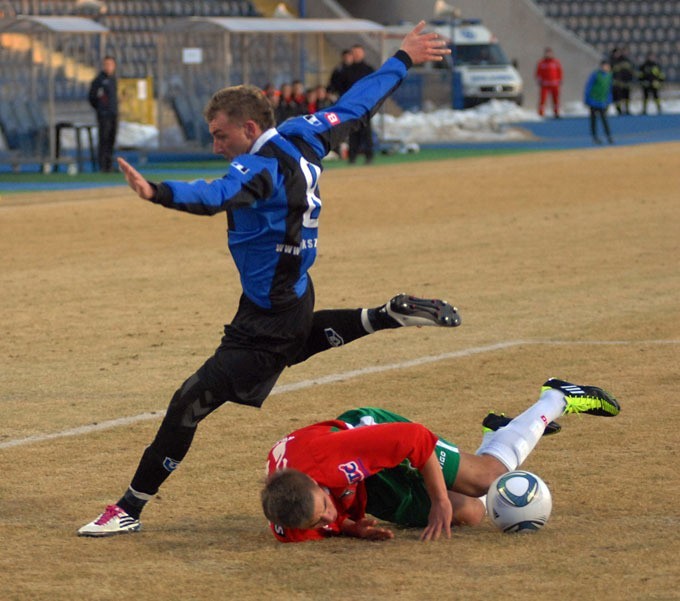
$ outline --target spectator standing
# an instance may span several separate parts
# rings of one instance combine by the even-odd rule
[[[353,57],[351,49],[344,49],[341,54],[341,62],[336,67],[331,74],[327,88],[329,99],[331,104],[338,100],[342,93],[348,89],[346,82],[347,76],[347,70],[353,62]],[[348,153],[348,140],[337,140],[331,150],[339,157],[346,158]]]
[[[98,127],[98,162],[99,170],[103,172],[113,172],[113,154],[118,124],[118,109],[116,67],[116,59],[112,56],[106,56],[103,60],[101,72],[92,81],[89,92],[89,102],[96,112]]]
[[[627,50],[624,46],[620,48],[614,48],[610,56],[610,62],[612,71],[613,87],[613,101],[619,115],[630,115],[630,99],[632,83],[634,78],[634,67],[627,55]]]
[[[560,89],[562,82],[563,75],[562,68],[560,61],[555,57],[552,49],[548,47],[544,51],[544,56],[537,64],[535,75],[536,81],[540,88],[540,95],[538,111],[539,115],[544,116],[546,102],[549,94],[552,100],[553,110],[555,118],[559,118],[559,111]]]
[[[371,125],[372,113],[364,116],[364,126],[349,134],[349,148],[348,159],[351,164],[355,163],[357,155],[363,152],[366,158],[366,164],[370,164],[373,159],[373,137]],[[365,51],[362,45],[356,44],[351,47],[353,60],[352,64],[347,67],[344,79],[341,83],[341,94],[343,94],[357,82],[364,77],[372,73],[376,70],[365,61]]]
[[[348,89],[345,83],[346,70],[353,62],[352,50],[346,49],[341,52],[341,63],[335,68],[331,74],[327,88],[328,93],[336,100],[342,93]]]
[[[277,115],[279,111],[281,92],[273,86],[267,86],[264,91],[266,96],[270,103],[274,112],[277,123],[278,123]]]
[[[299,115],[299,108],[293,97],[293,87],[289,82],[281,86],[279,102],[275,114],[275,118],[277,125],[282,123],[289,118]]]
[[[607,59],[600,62],[600,67],[591,74],[586,84],[584,95],[584,103],[590,108],[590,128],[593,141],[597,144],[603,143],[597,134],[597,119],[599,118],[601,122],[606,136],[609,143],[613,145],[613,141],[606,115],[609,106],[612,102],[613,98],[612,93],[612,78],[611,67]]]
[[[292,92],[293,100],[297,107],[297,115],[307,114],[307,101],[306,92],[304,84],[301,80],[294,80],[292,83]]]
[[[645,62],[640,66],[640,70],[638,76],[643,92],[643,103],[642,114],[647,114],[647,103],[650,97],[656,105],[658,114],[662,112],[659,93],[662,83],[665,79],[665,75],[662,70],[653,53],[647,53]]]
[[[330,97],[325,86],[321,85],[317,85],[315,89],[316,93],[316,102],[317,110],[321,110],[327,108],[333,104],[333,101]]]

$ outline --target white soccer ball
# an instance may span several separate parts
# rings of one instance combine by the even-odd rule
[[[540,477],[530,472],[518,470],[503,474],[492,483],[486,497],[487,512],[494,525],[504,532],[531,532],[536,531],[543,527],[550,517],[552,506],[552,500],[550,490]]]

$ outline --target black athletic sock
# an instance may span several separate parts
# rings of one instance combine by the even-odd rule
[[[116,504],[128,514],[135,519],[139,519],[142,511],[148,500],[141,499],[134,494],[129,488]]]
[[[371,330],[365,327],[361,314],[369,310],[359,309],[336,309],[334,310],[322,310],[314,312],[312,329],[303,347],[298,355],[289,365],[293,365],[304,361],[313,355],[331,348],[340,347],[371,333]]]
[[[368,320],[375,331],[383,329],[392,329],[400,327],[402,326],[386,312],[386,305],[366,310],[367,311]]]

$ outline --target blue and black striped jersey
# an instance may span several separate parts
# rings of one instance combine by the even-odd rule
[[[252,302],[265,309],[282,309],[293,305],[304,295],[308,285],[307,272],[316,259],[319,217],[322,205],[319,195],[319,179],[322,169],[322,158],[351,132],[367,122],[393,90],[401,83],[411,63],[407,54],[400,50],[377,71],[359,81],[332,106],[315,113],[289,119],[277,128],[265,131],[256,141],[249,153],[235,158],[225,176],[210,182],[202,180],[191,182],[168,181],[158,185],[154,202],[172,208],[197,214],[211,215],[224,210],[227,214],[229,248],[239,272],[244,293]]]

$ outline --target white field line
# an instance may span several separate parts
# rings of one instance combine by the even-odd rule
[[[650,345],[680,344],[680,340],[612,341],[553,341],[531,340],[514,340],[494,344],[470,348],[437,355],[425,356],[397,363],[368,367],[278,386],[273,389],[270,396],[352,379],[383,372],[403,369],[446,360],[465,357],[524,345],[551,345],[555,346],[570,345],[624,345],[645,344]],[[0,442],[0,449],[8,448],[51,440],[64,437],[84,435],[99,431],[153,419],[161,419],[165,413],[165,409],[156,411],[94,423],[52,433],[34,435],[23,438]]]

